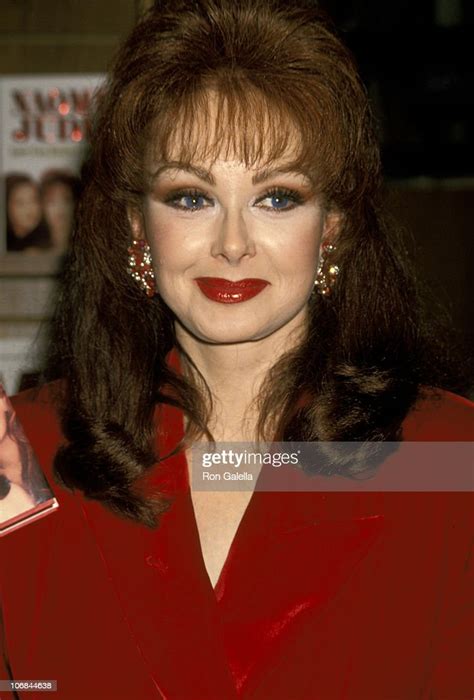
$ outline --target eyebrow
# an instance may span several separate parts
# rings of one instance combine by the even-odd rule
[[[157,179],[162,173],[168,170],[182,170],[190,172],[194,174],[201,179],[212,185],[215,185],[215,180],[210,171],[196,165],[177,161],[171,161],[158,167],[156,171],[153,174],[153,179]]]
[[[252,184],[258,184],[276,175],[283,174],[294,174],[301,175],[310,180],[309,174],[303,170],[295,165],[287,164],[289,165],[276,168],[267,168],[260,171],[255,174],[252,179]]]
[[[211,172],[197,165],[178,161],[170,161],[160,166],[153,173],[153,180],[157,179],[162,173],[168,170],[181,170],[189,172],[211,185],[216,185],[215,179]],[[305,176],[309,180],[311,179],[306,172],[292,164],[288,164],[287,166],[275,168],[266,168],[256,173],[252,178],[252,184],[258,184],[266,180],[275,175],[292,173]]]

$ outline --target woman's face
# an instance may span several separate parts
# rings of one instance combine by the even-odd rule
[[[54,244],[58,247],[65,247],[71,229],[74,209],[74,198],[70,187],[63,183],[59,182],[50,185],[46,188],[43,194],[43,208],[46,221],[50,229],[53,239]]]
[[[325,213],[308,177],[297,171],[285,171],[290,159],[285,159],[266,170],[249,169],[241,161],[225,160],[196,163],[190,168],[175,162],[158,164],[151,191],[144,197],[142,213],[130,215],[135,237],[145,237],[151,248],[158,292],[179,320],[178,333],[189,333],[203,341],[213,343],[237,343],[265,338],[286,327],[290,330],[306,319],[306,312],[316,273],[321,239],[334,231],[336,216]]]
[[[16,186],[10,194],[8,204],[8,217],[10,221],[12,229],[17,236],[25,236],[39,225],[41,218],[41,206],[39,194],[37,187],[33,184],[27,183],[23,183]]]

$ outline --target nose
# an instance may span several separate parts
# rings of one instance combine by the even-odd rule
[[[219,257],[223,258],[232,264],[238,264],[240,260],[246,256],[252,257],[255,253],[255,245],[249,229],[241,212],[236,210],[232,211],[227,210],[224,214],[213,242],[211,252],[214,257]]]

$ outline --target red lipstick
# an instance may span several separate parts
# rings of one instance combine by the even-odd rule
[[[200,277],[195,279],[200,289],[206,297],[214,301],[227,304],[238,303],[248,300],[260,293],[269,283],[268,281],[256,278],[249,278],[236,281],[233,281],[222,278],[206,277]]]

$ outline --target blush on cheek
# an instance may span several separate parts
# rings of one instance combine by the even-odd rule
[[[283,274],[290,277],[294,277],[298,280],[304,279],[307,275],[311,276],[316,270],[318,262],[318,247],[314,245],[314,239],[307,243],[300,241],[290,249],[286,249],[282,256],[279,267]]]
[[[158,261],[161,266],[164,262],[169,266],[179,267],[186,258],[192,256],[192,243],[185,238],[181,229],[174,224],[168,223],[161,218],[158,223],[156,215],[145,218],[145,226],[146,238],[151,249],[152,259]]]

